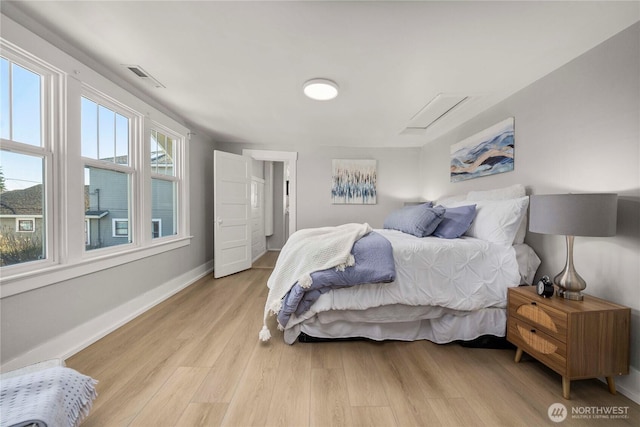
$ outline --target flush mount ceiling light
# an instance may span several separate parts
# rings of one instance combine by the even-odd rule
[[[321,78],[317,78],[306,81],[303,86],[303,90],[306,96],[312,99],[322,101],[326,100],[330,100],[334,98],[338,95],[338,85],[334,82],[330,80]]]

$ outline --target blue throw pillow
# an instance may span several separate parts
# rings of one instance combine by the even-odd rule
[[[476,215],[476,204],[450,208],[447,208],[443,218],[432,235],[442,238],[449,239],[459,238],[468,230]]]
[[[442,207],[431,207],[431,203],[425,203],[420,205],[408,206],[393,212],[384,220],[383,228],[396,230],[419,237],[425,237],[431,235],[442,219],[446,209]]]

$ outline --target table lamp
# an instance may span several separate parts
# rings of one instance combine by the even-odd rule
[[[574,236],[586,236],[597,237],[614,236],[616,232],[617,206],[617,194],[604,193],[596,194],[568,194],[536,195],[530,196],[530,208],[529,231],[537,233],[562,235],[566,235],[567,257],[563,271],[556,275],[553,281],[558,288],[558,295],[571,300],[583,300],[582,292],[586,287],[586,281],[576,272],[573,261],[573,248]]]

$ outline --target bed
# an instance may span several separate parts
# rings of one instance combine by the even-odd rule
[[[365,338],[376,340],[429,340],[436,343],[473,340],[485,336],[504,337],[506,332],[506,297],[508,287],[531,283],[541,260],[524,241],[528,200],[521,184],[502,189],[470,193],[429,204],[406,207],[390,214],[385,221],[384,228],[372,230],[359,229],[346,262],[338,269],[332,268],[313,270],[311,283],[302,288],[297,280],[271,310],[276,315],[286,343],[293,344],[301,336],[319,339]],[[299,254],[304,243],[291,252]],[[390,253],[391,261],[385,261],[385,253]],[[287,255],[287,243],[280,256]],[[310,256],[314,257],[316,250],[312,248]],[[300,242],[310,242],[304,237]],[[290,263],[301,263],[295,259]]]

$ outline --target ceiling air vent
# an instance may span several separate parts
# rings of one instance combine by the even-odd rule
[[[155,88],[164,88],[166,87],[148,73],[141,67],[137,65],[122,65],[127,68],[137,76],[141,80]]]
[[[443,94],[439,94],[425,106],[416,114],[412,118],[403,133],[411,133],[411,131],[423,131],[448,114],[457,107],[458,107],[471,97],[467,96],[454,94]]]

